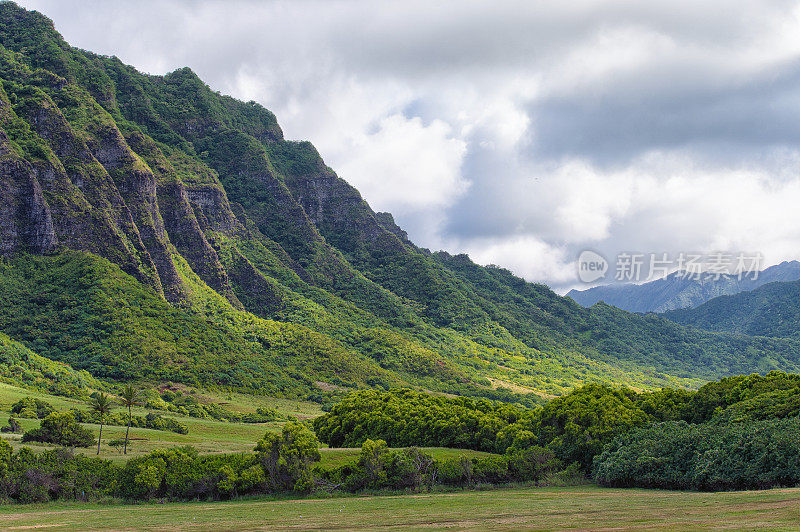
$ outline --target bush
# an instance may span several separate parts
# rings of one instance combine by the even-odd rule
[[[474,461],[474,477],[477,482],[488,483],[501,483],[508,482],[511,478],[508,461],[505,457],[499,456],[490,456],[492,457],[481,458]]]
[[[50,443],[67,447],[89,447],[94,444],[95,439],[92,431],[81,426],[69,412],[59,413],[52,413],[42,420],[40,427],[23,433],[22,442],[34,441]]]
[[[156,497],[177,500],[184,500],[198,498],[217,498],[256,492],[264,488],[264,474],[255,456],[242,454],[200,456],[195,449],[187,446],[154,451],[145,456],[130,460],[120,472],[118,494],[127,499],[145,500]]]
[[[562,465],[560,461],[555,456],[551,450],[538,446],[532,446],[530,447],[518,448],[512,447],[506,454],[510,474],[515,480],[528,481],[539,483],[547,476],[561,469]]]
[[[73,455],[68,449],[57,449],[35,454],[25,447],[14,455],[10,455],[10,448],[4,453],[0,442],[0,465],[3,469],[3,480],[0,484],[0,496],[19,502],[44,502],[55,499],[89,500],[113,494],[116,486],[120,468],[107,460],[79,455]]]
[[[800,484],[800,418],[781,420],[770,420],[748,423],[694,425],[683,422],[666,422],[635,430],[611,444],[594,461],[594,478],[605,486],[706,490],[763,489],[778,486],[794,486]]]
[[[17,417],[24,418],[43,419],[57,410],[48,402],[38,399],[34,399],[30,397],[24,397],[11,406],[11,413]]]
[[[466,448],[493,452],[498,450],[498,434],[501,430],[530,412],[526,413],[510,405],[482,399],[440,397],[405,389],[386,392],[370,390],[352,393],[328,413],[314,420],[314,427],[321,440],[333,447],[350,447],[361,446],[367,439],[384,440],[391,447],[402,447],[415,445]]]
[[[255,413],[244,414],[239,421],[246,423],[266,423],[286,419],[286,417],[277,412],[276,409],[259,407]]]

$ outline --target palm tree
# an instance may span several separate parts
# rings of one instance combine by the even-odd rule
[[[90,407],[92,412],[99,414],[100,420],[100,432],[98,442],[97,454],[99,455],[102,436],[102,432],[105,416],[111,412],[112,406],[110,396],[102,392],[100,392],[93,396],[90,402]]]
[[[124,387],[120,396],[120,402],[123,407],[127,407],[129,412],[129,416],[126,431],[124,449],[124,454],[127,454],[127,447],[129,439],[129,431],[132,419],[132,407],[141,403],[140,399],[142,391],[130,384],[124,385]]]

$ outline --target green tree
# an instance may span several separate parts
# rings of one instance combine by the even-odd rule
[[[132,417],[132,407],[140,404],[142,391],[130,384],[125,385],[121,394],[120,395],[120,402],[123,407],[127,407],[128,411],[128,420],[124,443],[124,454],[127,454],[127,449],[129,438],[129,433]]]
[[[386,481],[387,476],[386,471],[386,461],[390,454],[385,440],[375,440],[367,439],[362,445],[358,463],[364,470],[368,487],[376,488]]]
[[[258,442],[255,449],[273,487],[301,491],[308,491],[313,484],[312,464],[320,460],[319,441],[314,433],[302,425],[294,422],[290,422],[283,426],[282,434],[267,433],[263,439]]]
[[[265,472],[271,488],[276,489],[280,488],[281,483],[280,478],[280,464],[281,438],[280,434],[272,433],[266,433],[265,437],[257,442],[255,449],[263,468]]]
[[[89,404],[92,412],[97,413],[100,419],[100,430],[97,449],[97,456],[100,452],[100,445],[102,437],[102,433],[105,417],[107,415],[111,412],[112,404],[110,397],[106,393],[100,392],[93,396]]]

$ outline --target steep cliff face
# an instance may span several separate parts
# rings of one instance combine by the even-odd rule
[[[16,157],[5,132],[0,131],[0,254],[6,255],[19,251],[27,251],[35,253],[47,253],[53,250],[57,244],[57,240],[50,210],[44,198],[41,187],[36,177],[33,167]]]

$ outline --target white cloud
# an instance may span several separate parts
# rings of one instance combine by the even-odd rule
[[[337,154],[339,160],[338,171],[345,176],[370,199],[374,207],[380,210],[390,210],[400,215],[412,214],[421,210],[440,209],[449,205],[466,190],[468,185],[461,177],[460,168],[466,148],[465,142],[451,137],[451,128],[442,121],[436,120],[426,126],[418,117],[408,119],[397,113],[382,119],[374,133],[365,132],[353,139],[345,149],[349,152],[347,157]]]
[[[527,279],[534,280],[548,279],[552,282],[561,283],[573,282],[575,277],[574,258],[567,255],[564,249],[550,245],[531,235],[520,235],[502,239],[478,239],[463,243],[462,251],[467,252],[475,262],[486,265],[492,264],[504,267]]]

